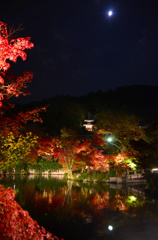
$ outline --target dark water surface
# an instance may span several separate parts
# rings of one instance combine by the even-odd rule
[[[24,210],[28,210],[32,218],[37,221],[39,225],[43,226],[46,230],[51,232],[55,235],[66,240],[150,240],[158,240],[158,200],[147,197],[144,192],[139,190],[135,187],[123,187],[120,185],[107,185],[103,183],[88,183],[68,181],[52,177],[35,177],[31,176],[27,177],[14,176],[4,179],[0,179],[0,184],[3,184],[6,188],[10,186],[14,188],[16,193],[16,199]]]

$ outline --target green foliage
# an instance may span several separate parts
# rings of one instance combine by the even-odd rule
[[[135,151],[136,155],[136,162],[141,168],[145,169],[149,168],[153,168],[158,167],[158,120],[156,119],[154,123],[152,125],[145,129],[146,138],[145,139],[141,139],[138,141],[133,140],[133,141],[130,142],[131,145]]]
[[[45,171],[48,171],[50,174],[51,170],[52,172],[57,171],[61,169],[62,169],[62,165],[57,162],[53,161],[46,161],[42,159],[41,159],[37,162],[39,163],[34,164],[30,164],[22,163],[22,162],[18,164],[17,165],[15,168],[15,174],[28,174],[28,171],[31,170],[35,170],[35,172],[40,174]],[[12,172],[12,169],[11,170]]]
[[[112,169],[110,170],[108,175],[110,176],[108,177],[116,177],[116,169]]]
[[[95,115],[96,125],[98,129],[100,129],[101,133],[108,138],[109,136],[113,136],[113,142],[108,143],[105,139],[105,148],[107,152],[111,153],[117,153],[121,151],[121,148],[124,152],[124,150],[129,151],[130,147],[130,141],[133,140],[138,140],[142,138],[144,138],[144,133],[143,129],[139,128],[140,120],[137,116],[124,112],[112,111],[108,110],[110,111],[104,111],[100,112]]]
[[[63,179],[67,179],[68,177],[68,173],[65,173],[63,177],[65,178]]]
[[[81,173],[79,174],[74,174],[73,177],[74,179],[83,180],[87,179],[91,179],[91,174],[87,173]]]
[[[37,164],[27,166],[29,167],[27,168],[34,170],[39,173],[42,173],[44,171],[48,171],[50,173],[52,171],[57,171],[61,169],[62,169],[62,165],[55,161],[46,161],[42,159],[40,159]]]
[[[14,168],[18,163],[23,162],[31,162],[35,160],[33,158],[32,160],[33,152],[34,149],[37,145],[37,136],[33,136],[31,132],[24,134],[26,135],[20,134],[18,137],[13,134],[13,132],[10,132],[7,137],[2,137],[0,141],[1,152],[0,153],[0,169],[3,170],[7,170],[11,168]]]
[[[89,173],[88,172],[78,173],[74,172],[76,173],[73,173],[73,180],[84,181],[84,180],[89,181],[103,181],[103,182],[108,180],[110,176],[111,177],[115,177],[117,176],[116,169],[112,169],[108,172],[103,173],[99,172]],[[64,174],[64,178],[67,178],[68,175],[66,174]]]
[[[107,173],[77,173],[73,174],[73,179],[76,180],[83,181],[81,180],[94,181],[105,181],[109,178]]]
[[[41,178],[38,176],[37,176],[29,182],[31,182],[31,185],[33,185],[37,187],[42,193],[44,189],[48,187],[48,188],[51,187],[51,189],[56,189],[61,188],[65,186],[67,186],[67,182],[66,180],[62,180],[62,181],[55,178],[54,178],[52,182],[52,178],[50,175],[47,179],[41,176]]]
[[[28,167],[30,165],[20,162],[22,163],[17,164],[17,166],[15,168],[15,174],[19,174],[24,173],[22,174],[26,173],[27,175]]]
[[[109,178],[107,173],[93,173],[92,175],[92,179],[98,181],[107,180]]]
[[[136,160],[137,159],[133,159],[134,161],[131,160],[131,159],[127,159],[123,161],[126,162],[128,167],[129,167],[133,170],[136,170],[137,166],[137,164],[133,162]]]

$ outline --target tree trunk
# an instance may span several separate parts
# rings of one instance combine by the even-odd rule
[[[73,177],[72,170],[68,170],[68,179],[73,179]]]

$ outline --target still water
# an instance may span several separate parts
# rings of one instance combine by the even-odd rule
[[[150,198],[142,191],[139,190],[135,187],[123,187],[120,185],[107,185],[103,183],[88,183],[68,181],[59,178],[49,177],[39,177],[35,176],[23,177],[18,176],[16,177],[9,177],[5,179],[0,179],[0,184],[2,184],[6,187],[14,187],[16,194],[16,199],[24,210],[28,210],[31,217],[47,230],[60,238],[67,240],[149,240],[158,240],[158,200]]]

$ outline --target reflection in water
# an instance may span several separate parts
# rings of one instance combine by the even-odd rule
[[[55,175],[51,175],[52,180],[54,177],[54,179],[58,179],[62,180],[64,176],[63,174],[57,175],[53,174]],[[38,176],[34,175],[28,175],[28,177],[27,175],[28,179],[34,179]],[[43,174],[42,177],[43,178],[49,179],[50,177],[51,176],[47,174]]]
[[[3,184],[7,187],[10,186],[15,188],[16,198],[23,208],[29,211],[30,215],[41,225],[49,231],[60,237],[63,237],[65,240],[70,239],[76,240],[80,239],[85,240],[112,240],[119,239],[138,240],[157,239],[158,235],[157,229],[158,219],[158,209],[156,200],[150,201],[139,191],[134,188],[123,188],[118,185],[113,185],[86,183],[61,180],[54,177],[46,176],[41,177],[27,178],[15,178],[3,180]],[[2,184],[2,179],[0,183]]]

